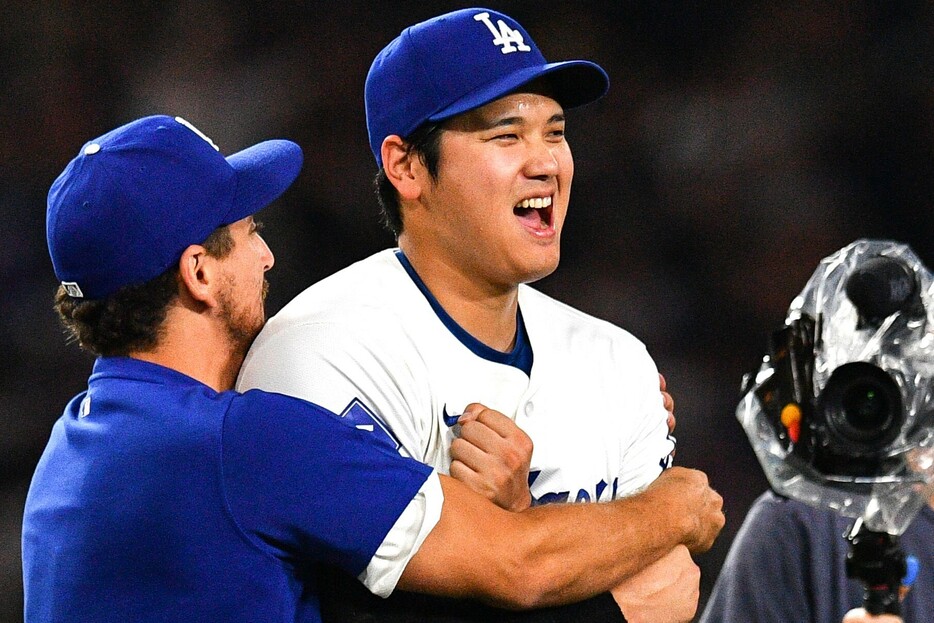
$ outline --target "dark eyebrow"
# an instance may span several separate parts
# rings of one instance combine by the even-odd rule
[[[485,125],[489,129],[513,125],[524,125],[525,117],[513,116],[499,119]],[[566,115],[562,112],[560,113],[556,113],[550,117],[546,123],[548,124],[566,122]]]

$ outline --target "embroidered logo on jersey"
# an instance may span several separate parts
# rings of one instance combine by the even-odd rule
[[[388,444],[403,455],[407,455],[402,448],[401,444],[394,435],[389,427],[374,413],[367,408],[358,398],[354,398],[340,414],[341,418],[345,419],[358,429],[374,433],[377,438]]]
[[[496,26],[492,23],[489,13],[483,12],[474,16],[474,20],[483,22],[493,35],[493,45],[501,46],[501,53],[506,54],[518,51],[528,52],[532,49],[526,44],[520,31],[511,28],[502,20],[498,20]]]

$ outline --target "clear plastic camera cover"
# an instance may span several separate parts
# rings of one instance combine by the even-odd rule
[[[812,396],[818,399],[837,368],[852,362],[868,362],[886,372],[896,383],[902,399],[899,427],[875,452],[878,468],[868,475],[843,469],[821,471],[795,452],[795,444],[767,412],[756,391],[777,371],[768,355],[756,375],[747,384],[748,389],[737,408],[737,415],[773,489],[780,494],[854,518],[862,517],[868,529],[897,535],[902,533],[920,508],[934,495],[934,302],[931,273],[908,246],[894,241],[859,240],[823,259],[799,296],[792,301],[786,319],[786,325],[806,315],[815,320]],[[872,259],[882,257],[898,260],[917,286],[915,313],[897,310],[868,324],[846,291],[847,279]]]

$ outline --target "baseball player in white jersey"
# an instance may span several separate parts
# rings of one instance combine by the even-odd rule
[[[456,420],[470,402],[478,402],[507,415],[535,442],[529,476],[532,502],[608,500],[638,490],[656,478],[673,450],[660,394],[656,369],[644,346],[624,330],[573,309],[525,285],[519,287],[520,328],[526,334],[516,342],[530,350],[531,371],[523,370],[525,352],[499,353],[471,336],[446,313],[422,282],[400,250],[386,250],[357,263],[308,288],[269,321],[253,345],[240,374],[240,388],[257,387],[305,398],[352,420],[358,426],[384,437],[404,453],[447,473],[451,470],[451,443],[459,431]]]
[[[574,166],[564,133],[566,109],[598,100],[609,87],[604,69],[589,61],[546,62],[526,31],[508,16],[486,9],[463,9],[409,27],[376,57],[366,80],[366,109],[371,148],[379,166],[377,184],[384,219],[397,237],[399,248],[382,251],[308,288],[269,321],[250,349],[238,381],[238,389],[260,388],[308,399],[342,415],[409,455],[452,475],[506,508],[521,509],[529,503],[603,501],[630,494],[651,483],[669,463],[674,449],[655,365],[640,342],[625,331],[551,299],[526,284],[556,270]],[[666,621],[689,620],[696,606],[698,573],[689,559],[671,573],[671,591],[684,606],[680,609],[669,599]],[[501,420],[473,418],[470,403],[480,403],[506,415]]]

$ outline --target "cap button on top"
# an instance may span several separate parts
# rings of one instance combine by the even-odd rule
[[[92,143],[85,148],[84,153],[86,155],[92,155],[98,153],[102,147],[96,143]]]

